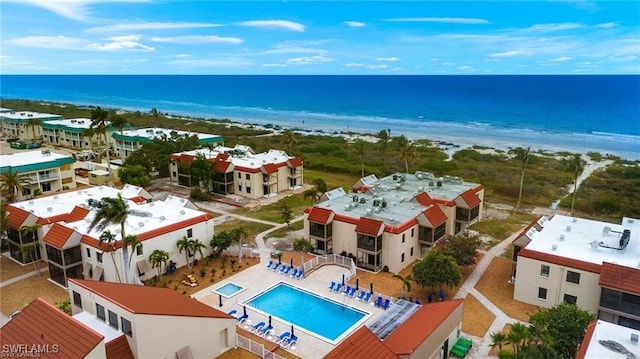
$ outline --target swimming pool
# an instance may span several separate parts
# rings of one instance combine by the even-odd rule
[[[279,319],[322,339],[334,344],[338,341],[359,323],[364,322],[371,314],[367,312],[357,309],[293,286],[284,282],[280,282],[265,291],[245,301],[246,305]]]
[[[230,282],[213,290],[211,291],[217,294],[219,294],[225,297],[226,298],[230,298],[242,291],[246,289],[245,288],[241,286]]]

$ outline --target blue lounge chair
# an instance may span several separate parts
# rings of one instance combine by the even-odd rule
[[[289,332],[282,333],[279,337],[275,338],[274,342],[277,344],[281,344],[282,343],[287,339],[289,338],[290,334]]]
[[[270,260],[266,267],[268,269],[270,269],[273,264],[273,262],[274,261]]]
[[[251,328],[250,332],[255,333],[256,333],[262,330],[265,325],[265,322],[263,321],[258,323]]]
[[[273,326],[268,326],[266,327],[262,327],[262,328],[257,334],[261,337],[265,337],[269,332],[273,330]]]
[[[363,298],[363,300],[366,304],[367,303],[370,301],[372,294],[371,292],[366,292]]]
[[[365,296],[367,292],[365,291],[360,291],[360,292],[357,298],[355,298],[359,301],[363,301]]]
[[[420,299],[418,298],[416,298],[415,303],[416,304],[420,305],[421,303]]]
[[[342,293],[344,295],[348,295],[350,293],[351,289],[352,288],[348,285],[346,285],[346,287]]]
[[[243,315],[239,317],[238,316],[236,324],[239,325],[241,324],[248,319],[248,315]]]
[[[275,273],[279,268],[280,264],[279,263],[275,263],[272,267],[272,269]]]
[[[390,304],[390,299],[386,299],[384,303],[383,302],[382,307],[385,311],[386,310],[389,308]]]
[[[304,272],[301,270],[299,270],[295,277],[299,280],[303,278],[303,276]]]
[[[282,274],[286,276],[287,276],[291,270],[291,267],[288,266],[287,265],[283,271],[281,271],[281,275]]]
[[[297,343],[298,337],[294,335],[293,335],[285,339],[284,343],[281,343],[281,346],[286,349],[290,348],[293,344]]]
[[[382,304],[382,297],[380,296],[378,296],[374,304],[376,306],[374,307],[380,308]]]
[[[333,291],[335,289],[336,283],[337,282],[332,281],[331,284],[328,289],[331,291]]]
[[[358,290],[354,287],[352,287],[350,293],[349,291],[348,295],[350,298],[354,298],[357,291]]]
[[[342,284],[341,283],[337,283],[335,289],[334,287],[334,291],[337,293],[340,293],[342,288]]]
[[[237,319],[237,310],[235,309],[232,310],[227,313],[231,316],[232,316]]]
[[[285,272],[284,271],[289,267],[285,265],[282,265],[279,270],[280,275],[281,274]]]
[[[297,274],[298,273],[298,269],[296,268],[295,270],[294,268],[290,275],[290,277],[294,278]]]

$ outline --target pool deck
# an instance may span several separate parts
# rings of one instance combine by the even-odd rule
[[[372,314],[364,323],[368,323],[385,311],[368,303],[364,303],[355,299],[345,298],[342,294],[328,291],[331,281],[341,281],[342,275],[348,273],[348,269],[335,265],[326,265],[310,273],[306,278],[299,280],[268,270],[265,263],[260,263],[238,273],[224,280],[214,284],[192,295],[192,297],[208,305],[226,312],[234,309],[242,313],[242,302],[262,292],[278,282],[286,282],[328,298]],[[321,358],[334,348],[333,344],[307,333],[298,327],[294,327],[296,335],[299,339],[297,344],[293,348],[287,349],[292,353],[303,358]],[[220,296],[211,291],[229,282],[245,287],[246,289],[230,298],[222,298],[223,307],[219,307]],[[247,306],[247,312],[250,322],[242,325],[249,329],[251,325],[263,321],[267,322],[269,318]],[[272,317],[272,324],[277,335],[290,331],[290,325]]]

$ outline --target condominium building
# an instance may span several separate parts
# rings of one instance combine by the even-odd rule
[[[417,358],[427,358],[432,359],[449,357],[449,352],[460,336],[463,310],[463,299],[454,300],[418,305],[401,299],[388,311],[375,320],[363,326],[348,337],[323,357],[327,359],[356,358],[412,359]]]
[[[26,142],[30,142],[35,139],[42,137],[43,133],[40,125],[48,121],[55,120],[62,120],[63,116],[59,115],[26,111],[16,111],[5,109],[0,114],[0,122],[2,126],[2,134],[8,136],[16,137],[21,141]]]
[[[86,131],[91,128],[92,119],[83,118],[77,118],[75,119],[63,119],[47,121],[40,124],[43,136],[43,141],[52,145],[68,147],[79,150],[87,150],[92,149],[97,146],[101,146],[100,149],[104,148],[104,136],[100,133],[92,133],[88,137]],[[116,129],[110,126],[105,129],[107,140]]]
[[[222,136],[209,134],[175,130],[163,128],[143,128],[145,129],[127,130],[122,132],[116,131],[111,134],[115,151],[122,159],[126,159],[132,152],[140,148],[145,143],[153,142],[154,139],[160,139],[164,138],[168,140],[193,136],[197,136],[199,145],[212,145],[223,144],[224,140]]]
[[[214,172],[212,181],[209,187],[216,193],[224,195],[234,194],[253,199],[274,196],[281,192],[301,188],[303,184],[303,162],[300,158],[287,155],[284,151],[272,149],[266,152],[255,154],[251,148],[247,146],[237,145],[233,148],[220,146],[210,149],[202,149],[171,154],[171,175],[175,182],[180,185],[190,187],[198,184],[192,183],[190,173],[187,168],[197,156],[202,156],[210,162]]]
[[[28,198],[38,193],[43,194],[49,194],[60,191],[64,189],[71,189],[76,187],[75,173],[73,167],[74,159],[70,156],[53,152],[48,149],[39,149],[41,150],[26,151],[9,154],[0,155],[0,172],[5,171],[10,171],[17,172],[28,177],[28,183],[22,186],[22,192],[18,194],[17,200]]]
[[[355,256],[358,267],[375,272],[381,271],[385,267],[395,274],[423,256],[430,247],[447,235],[455,235],[482,218],[484,191],[483,185],[465,182],[459,177],[437,178],[426,172],[417,172],[413,174],[396,174],[380,179],[372,175],[359,180],[353,187],[354,193],[347,194],[341,187],[323,194],[320,202],[305,210],[304,235],[314,246],[314,252],[319,254],[340,253]]]
[[[115,283],[69,279],[69,295],[71,299],[73,318],[93,329],[108,339],[124,336],[127,346],[135,358],[176,358],[180,359],[199,358],[213,358],[236,346],[236,319],[225,313],[171,289]]]
[[[147,191],[140,187],[129,185],[125,185],[121,190],[104,186],[87,188],[74,191],[62,192],[47,196],[43,196],[7,205],[8,238],[10,257],[22,263],[31,263],[35,257],[45,258],[46,248],[41,241],[55,223],[60,222],[74,222],[85,218],[90,211],[87,207],[88,201],[108,197],[116,197],[119,193],[126,199],[137,202],[145,202],[151,200],[152,196]],[[39,250],[32,253],[21,253],[20,247],[36,242]],[[31,226],[35,231],[28,230]]]
[[[640,219],[625,218],[618,224],[560,215],[542,216],[524,229],[513,242],[514,246],[514,271],[512,280],[515,284],[514,299],[543,307],[553,307],[563,302],[574,303],[583,309],[597,314],[598,319],[636,329],[640,329],[640,229]]]

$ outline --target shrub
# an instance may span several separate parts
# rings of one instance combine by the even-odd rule
[[[211,194],[207,192],[203,192],[199,187],[193,187],[190,193],[190,198],[194,200],[203,201],[210,201],[211,199]]]

